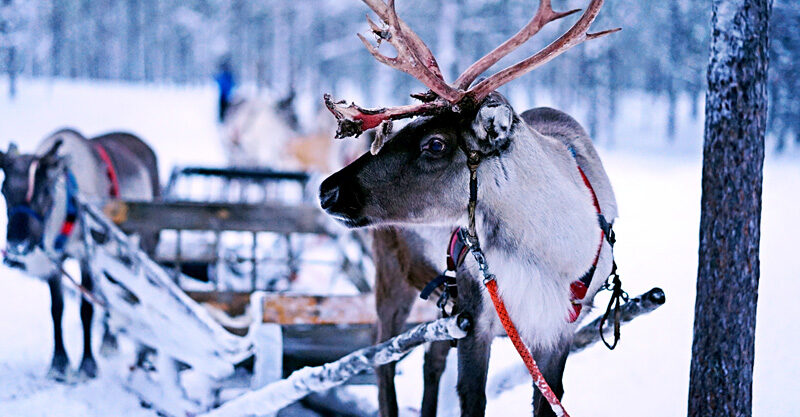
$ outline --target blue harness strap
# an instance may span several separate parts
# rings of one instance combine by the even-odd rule
[[[71,170],[65,169],[66,193],[66,214],[65,219],[58,234],[55,239],[53,247],[58,252],[63,252],[66,244],[73,231],[78,214],[78,206],[77,201],[78,187],[77,182]],[[29,201],[25,203],[16,205],[9,208],[9,217],[19,214],[27,216],[41,223],[45,222],[44,216],[36,211],[31,206]],[[39,241],[36,245],[43,249],[43,241]]]
[[[9,209],[9,218],[14,215],[19,214],[25,215],[33,218],[42,223],[44,219],[41,215],[31,208],[29,204],[21,204],[13,206]]]
[[[66,244],[74,229],[75,223],[77,219],[78,211],[77,199],[78,187],[77,182],[71,171],[67,170],[65,171],[66,183],[66,190],[67,194],[66,203],[66,216],[58,235],[55,239],[54,244],[54,249],[59,252],[63,252]]]

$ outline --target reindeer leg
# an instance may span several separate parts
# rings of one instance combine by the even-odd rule
[[[570,341],[561,341],[557,347],[549,350],[537,350],[532,353],[542,374],[549,385],[558,398],[561,399],[564,392],[562,379],[566,361],[569,354]],[[536,417],[555,417],[556,415],[538,389],[534,385],[533,404],[533,415]]]
[[[426,349],[423,368],[424,386],[421,414],[422,417],[435,417],[437,413],[438,397],[440,380],[445,368],[447,356],[451,345],[450,341],[431,342]]]
[[[48,278],[47,280],[51,296],[51,313],[53,321],[54,331],[54,352],[50,368],[48,372],[48,377],[55,379],[57,381],[63,382],[67,380],[69,368],[69,360],[63,344],[62,323],[63,310],[64,306],[60,275],[57,273]]]
[[[458,278],[459,282],[458,288],[459,292],[458,307],[462,313],[470,314],[474,319],[475,327],[465,338],[458,341],[458,375],[457,388],[460,402],[461,416],[480,417],[485,416],[486,398],[486,386],[491,345],[494,336],[490,329],[478,327],[481,320],[478,319],[483,312],[481,289],[477,281],[460,273]]]
[[[97,363],[92,353],[91,336],[93,313],[94,313],[92,304],[83,296],[81,298],[80,313],[83,331],[83,340],[84,344],[83,357],[79,369],[79,375],[84,378],[96,378],[98,371]],[[93,281],[90,274],[88,265],[83,264],[81,268],[81,285],[89,291],[93,290]]]
[[[105,312],[103,315],[103,332],[102,341],[100,349],[101,354],[105,357],[111,356],[119,350],[117,338],[110,330],[108,322],[109,318],[109,313]]]
[[[407,319],[416,297],[416,292],[409,284],[404,270],[401,266],[393,248],[377,247],[384,243],[376,236],[376,279],[375,289],[378,320],[377,327],[377,342],[383,342],[400,333]],[[397,417],[398,410],[394,380],[396,364],[392,363],[375,368],[378,382],[378,394],[379,408],[381,417]]]

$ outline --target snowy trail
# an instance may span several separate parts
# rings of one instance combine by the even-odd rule
[[[599,149],[617,193],[621,216],[615,228],[618,236],[617,254],[625,290],[634,295],[659,285],[666,291],[667,303],[657,311],[624,327],[619,348],[611,353],[600,344],[573,356],[566,367],[564,404],[573,416],[645,415],[663,417],[685,415],[687,396],[695,286],[700,198],[700,155],[695,152],[678,154]],[[138,86],[57,81],[53,83],[24,81],[16,103],[0,97],[0,149],[6,149],[8,141],[14,138],[23,151],[31,150],[42,137],[61,126],[72,125],[90,135],[120,127],[140,134],[156,148],[163,175],[175,163],[219,164],[223,161],[213,121],[213,91],[208,86],[188,88]],[[52,332],[47,285],[0,265],[0,417],[53,416],[63,417],[126,416],[155,416],[153,411],[140,408],[138,398],[124,390],[114,370],[125,365],[128,357],[112,362],[98,356],[101,373],[99,380],[71,385],[56,384],[44,378],[52,353]],[[796,300],[800,287],[800,261],[794,241],[800,234],[800,196],[800,166],[797,159],[768,159],[765,166],[761,253],[762,271],[759,299],[754,391],[754,416],[795,416],[800,411],[800,396],[795,395],[800,361],[793,351],[800,340],[800,304]],[[404,413],[414,415],[421,398],[422,350],[418,349],[399,365],[398,392]],[[526,382],[499,396],[489,396],[488,416],[529,415],[531,388]],[[67,296],[64,318],[65,343],[74,369],[78,364],[82,346],[77,297]],[[496,340],[489,372],[494,375],[520,362],[508,340]],[[620,144],[642,131],[624,131],[620,125]],[[359,392],[373,400],[374,388],[364,386]],[[647,140],[664,142],[654,130]],[[701,136],[701,125],[691,130],[697,139]],[[5,231],[5,216],[0,215],[0,231]],[[605,295],[597,298],[598,306],[608,300]],[[99,329],[93,338],[99,344]]]

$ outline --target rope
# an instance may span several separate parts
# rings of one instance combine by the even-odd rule
[[[547,401],[557,416],[569,417],[569,415],[555,394],[550,387],[542,374],[530,352],[524,344],[519,335],[509,315],[503,302],[498,293],[496,280],[491,280],[485,283],[501,322],[506,332],[527,368],[536,386]]]
[[[629,298],[628,294],[622,290],[622,284],[616,271],[617,269],[615,261],[612,265],[612,271],[609,278],[612,278],[611,285],[612,295],[607,306],[607,308],[599,324],[599,332],[602,341],[609,350],[614,350],[620,339],[621,313],[621,300],[627,302]],[[613,310],[614,339],[613,343],[609,343],[605,338],[604,331],[605,324],[611,315]],[[608,281],[605,286],[609,287]]]
[[[467,164],[470,171],[470,181],[469,188],[470,192],[468,210],[469,230],[462,235],[462,239],[469,248],[475,259],[483,276],[483,281],[489,292],[495,309],[506,332],[523,361],[531,376],[535,385],[550,405],[558,417],[569,417],[569,415],[561,404],[559,400],[546,381],[530,352],[521,339],[511,319],[503,302],[498,293],[495,276],[489,272],[489,268],[479,242],[475,224],[478,187],[477,169],[481,161],[481,156],[479,151],[463,149],[467,155]]]
[[[79,291],[86,300],[102,308],[107,309],[107,307],[105,303],[95,296],[93,292],[81,284],[68,272],[66,270],[63,266],[62,262],[52,257],[48,256],[48,258],[59,271],[62,275],[66,277],[71,284]]]

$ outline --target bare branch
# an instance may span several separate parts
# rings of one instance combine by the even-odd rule
[[[628,301],[621,306],[621,316],[620,323],[623,324],[627,323],[639,316],[650,312],[656,309],[665,303],[666,299],[665,295],[662,289],[656,287],[643,294]],[[601,318],[597,318],[577,331],[574,337],[570,352],[574,353],[578,352],[595,343],[600,339],[599,329]],[[612,332],[613,326],[609,325],[603,330],[606,337]]]
[[[355,375],[366,370],[401,359],[403,355],[413,348],[427,342],[458,339],[465,337],[472,327],[471,321],[462,315],[438,320],[420,325],[383,343],[353,352],[334,362],[315,367],[308,367],[295,371],[287,379],[280,380],[228,402],[204,415],[206,417],[218,417],[272,414],[312,392],[319,392],[342,384]]]

